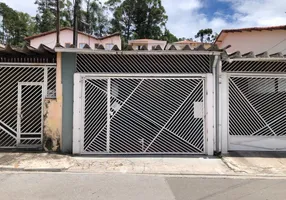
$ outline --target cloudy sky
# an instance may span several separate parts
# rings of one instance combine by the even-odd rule
[[[236,28],[258,26],[269,26],[282,25],[286,24],[286,0],[162,0],[164,6],[169,17],[167,27],[178,37],[185,37],[189,38],[194,36],[199,29],[208,28],[212,28],[215,32],[219,33],[221,29],[232,28]],[[36,7],[34,4],[34,0],[0,0],[0,2],[4,2],[14,9],[20,11],[28,12],[31,15],[35,15],[36,11]]]

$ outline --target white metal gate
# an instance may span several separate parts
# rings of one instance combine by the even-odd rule
[[[45,64],[37,66],[28,63],[26,64],[4,64],[2,63],[0,67],[0,148],[39,148],[42,146],[43,134],[43,101],[45,97],[53,98],[55,94],[56,84],[56,71],[55,64]]]
[[[166,153],[171,154],[199,154],[206,153],[206,148],[205,143],[206,139],[205,122],[206,115],[205,106],[205,78],[182,77],[100,77],[86,75],[80,78],[81,82],[80,91],[75,90],[75,108],[79,106],[81,108],[75,109],[74,130],[74,153],[79,143],[79,152],[83,154],[109,153],[130,154],[162,154]]]
[[[228,79],[228,100],[229,98],[228,105],[229,110],[228,119],[228,150],[250,150],[273,151],[286,151],[286,77],[274,75],[270,76],[248,75],[241,76],[237,75],[231,75]]]

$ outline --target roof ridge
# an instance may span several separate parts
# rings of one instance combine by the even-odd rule
[[[113,36],[120,35],[120,34],[121,33],[117,32],[101,37],[97,37],[93,35],[83,32],[78,30],[77,32],[80,34],[85,35],[92,38],[99,40],[102,40]],[[29,40],[43,36],[51,34],[56,32],[56,30],[50,30],[52,31],[48,31],[37,34],[30,36],[24,38],[24,40]],[[63,27],[59,30],[61,31],[65,30],[69,30],[73,31],[73,28],[69,27]]]

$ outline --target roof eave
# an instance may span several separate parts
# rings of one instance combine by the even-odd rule
[[[55,52],[75,53],[98,54],[127,54],[125,55],[134,54],[146,54],[144,55],[153,54],[188,54],[207,55],[219,55],[222,53],[218,51],[199,51],[191,50],[187,51],[175,50],[162,50],[142,51],[138,50],[130,51],[113,51],[99,50],[83,49],[65,48],[55,48]]]

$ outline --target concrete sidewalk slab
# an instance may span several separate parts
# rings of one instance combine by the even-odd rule
[[[253,174],[274,174],[272,175],[282,174],[286,175],[286,152],[232,152],[227,155],[223,156],[223,158],[222,158],[226,165],[236,172],[240,173]]]
[[[0,153],[0,170],[27,171],[57,171],[65,169],[67,169],[72,166],[73,162],[72,161],[73,159],[69,156],[55,154],[43,153]]]
[[[197,157],[165,157],[161,158],[155,157],[149,157],[137,158],[132,157],[124,158],[120,157],[110,158],[96,158],[76,157],[75,160],[76,160],[75,165],[72,166],[68,171],[72,172],[81,171],[96,173],[100,173],[113,172],[122,173],[145,174],[212,174],[216,175],[223,174],[233,174],[233,171],[228,168],[219,158]]]
[[[188,175],[206,175],[243,176],[286,176],[286,153],[268,153],[246,152],[238,152],[228,154],[221,159],[217,157],[196,156],[180,157],[109,157],[74,157],[69,155],[65,155],[44,153],[0,153],[0,171],[27,171],[50,172],[60,172],[64,171],[71,172],[102,173],[157,174]]]
[[[195,156],[183,157],[74,157],[66,155],[51,154],[45,153],[0,153],[0,170],[5,171],[42,171],[53,172],[62,171],[96,173],[121,173],[144,174],[175,174],[179,175],[186,174],[219,175],[233,174],[233,171],[228,168],[222,161],[222,160],[216,157],[199,157]]]

